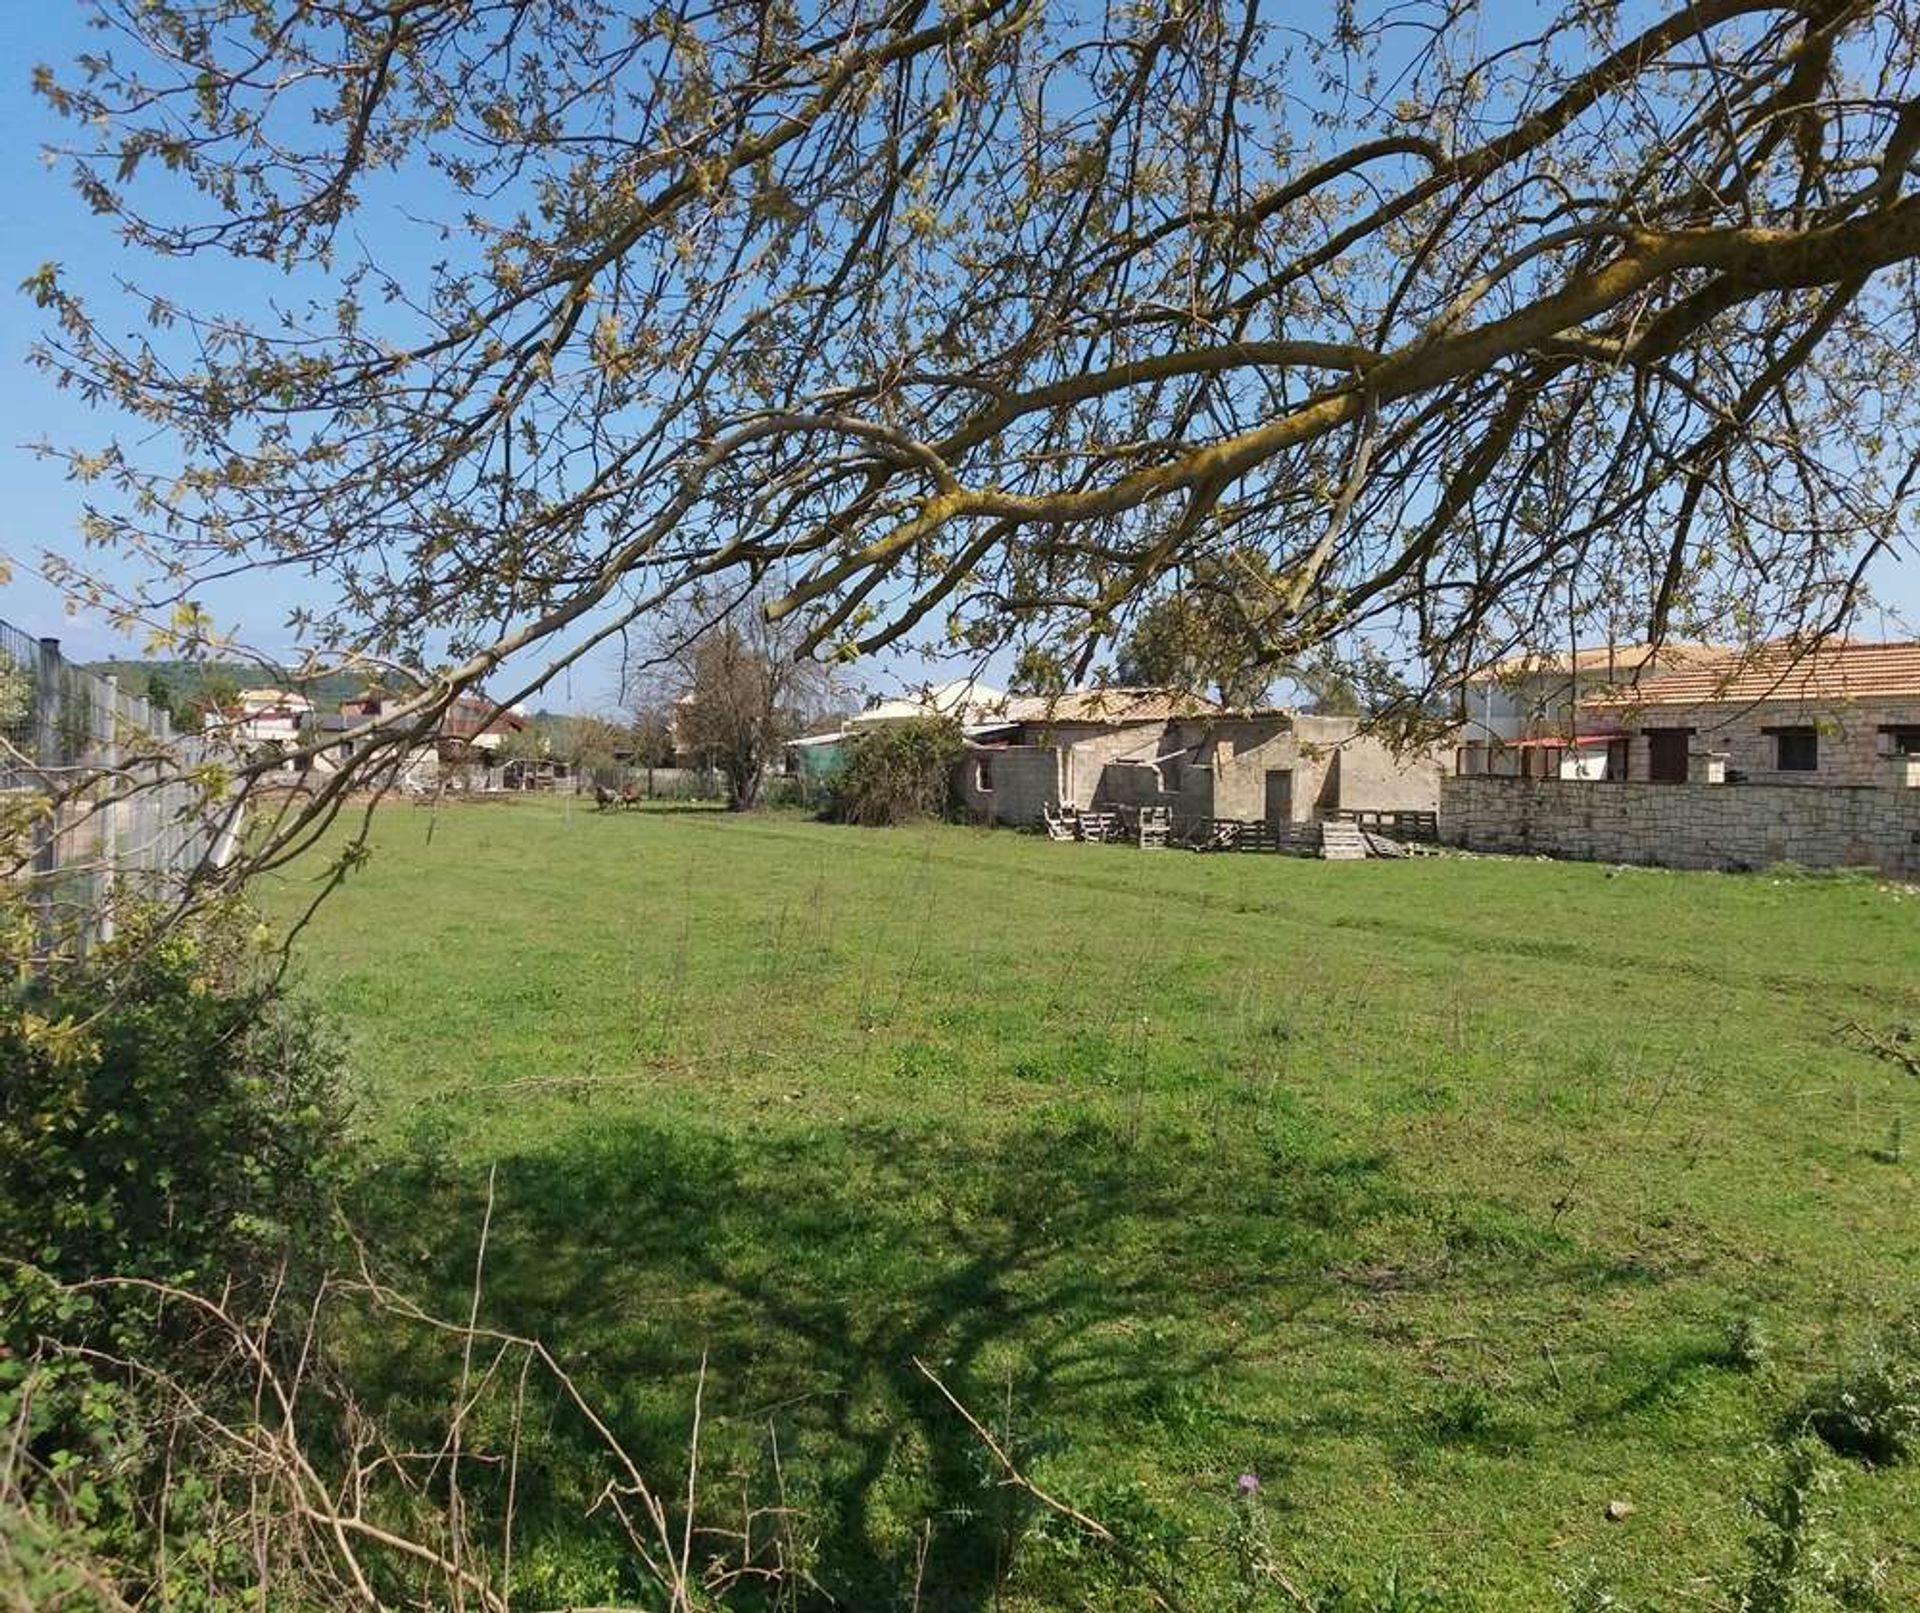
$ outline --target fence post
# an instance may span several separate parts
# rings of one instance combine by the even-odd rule
[[[51,961],[55,940],[52,877],[58,866],[58,820],[54,801],[55,787],[51,770],[59,765],[59,673],[61,658],[58,638],[44,636],[38,640],[38,654],[34,685],[34,753],[43,794],[47,797],[47,810],[36,819],[33,866],[33,900],[37,915],[38,946],[44,965]]]
[[[99,942],[109,943],[114,939],[119,857],[119,821],[123,805],[113,798],[119,791],[121,700],[117,673],[105,677],[105,733],[102,739],[101,765],[109,801],[105,808],[102,826],[101,877],[101,899],[92,919]]]

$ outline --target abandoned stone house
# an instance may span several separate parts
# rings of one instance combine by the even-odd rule
[[[1197,696],[1162,689],[1107,688],[1007,699],[998,717],[971,726],[959,787],[963,802],[983,822],[1032,826],[1046,809],[1165,807],[1177,823],[1222,818],[1295,826],[1342,812],[1436,811],[1445,761],[1439,750],[1401,756],[1355,718],[1318,716],[1285,709],[1231,710]]]

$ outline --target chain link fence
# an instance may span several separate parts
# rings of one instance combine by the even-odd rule
[[[23,826],[27,854],[18,858],[10,877],[28,884],[39,912],[42,950],[83,949],[112,935],[116,910],[127,902],[177,895],[199,872],[225,861],[237,844],[240,812],[235,802],[219,800],[193,775],[217,756],[201,736],[177,734],[168,712],[67,660],[54,638],[35,638],[0,620],[0,800],[9,823]]]

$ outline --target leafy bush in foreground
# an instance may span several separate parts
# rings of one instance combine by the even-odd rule
[[[155,935],[136,923],[125,937],[45,991],[7,1002],[0,1015],[0,1252],[67,1281],[103,1274],[260,1285],[275,1281],[282,1260],[319,1252],[340,1174],[347,1113],[338,1058],[308,1010],[244,979],[243,943],[223,930]]]
[[[298,1321],[304,1299],[317,1291],[330,1243],[334,1193],[345,1174],[347,1110],[339,1062],[313,1014],[270,991],[248,960],[245,933],[229,918],[170,932],[137,918],[88,960],[0,1001],[0,1605],[115,1608],[128,1602],[210,1609],[255,1605],[245,1589],[257,1576],[245,1553],[247,1488],[227,1474],[228,1454],[188,1430],[189,1413],[216,1419],[248,1404],[259,1380],[233,1373],[232,1339],[215,1339],[203,1313],[176,1297],[189,1288],[217,1296],[224,1315],[241,1318],[260,1361],[299,1351],[273,1320],[276,1309]]]

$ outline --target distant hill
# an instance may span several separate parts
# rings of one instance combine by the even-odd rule
[[[324,712],[336,708],[341,701],[358,694],[368,681],[360,676],[336,673],[300,683],[284,670],[265,668],[256,663],[228,663],[170,659],[110,659],[89,663],[86,669],[99,677],[117,676],[124,692],[143,695],[154,676],[164,679],[176,710],[191,707],[209,685],[241,688],[276,687],[298,690],[313,701],[316,709]]]

